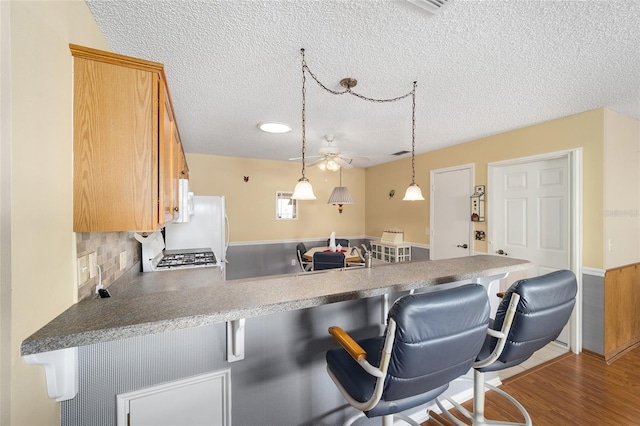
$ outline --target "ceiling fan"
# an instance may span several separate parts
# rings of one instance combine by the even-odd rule
[[[325,135],[326,145],[320,148],[318,155],[310,156],[305,157],[309,159],[317,158],[318,159],[309,165],[312,166],[317,165],[322,170],[338,171],[340,168],[349,169],[353,168],[352,161],[355,159],[369,160],[371,158],[364,156],[355,156],[344,154],[342,154],[337,146],[333,144],[334,139],[334,135],[329,134]],[[300,160],[301,156],[295,158],[291,158],[288,160]]]

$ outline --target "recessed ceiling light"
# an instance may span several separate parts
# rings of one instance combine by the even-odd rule
[[[292,129],[290,126],[284,123],[274,122],[267,122],[258,124],[258,128],[263,131],[269,133],[286,133],[291,131]]]

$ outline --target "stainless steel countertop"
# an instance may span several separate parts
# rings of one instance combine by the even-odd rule
[[[229,321],[306,308],[337,302],[377,296],[393,291],[403,291],[498,274],[504,272],[525,271],[533,266],[529,261],[498,256],[480,255],[462,258],[377,265],[372,268],[355,268],[344,271],[338,270],[222,281],[217,268],[198,268],[158,272],[148,272],[133,276],[110,287],[112,298],[84,300],[74,305],[22,342],[21,353],[25,355],[122,339],[138,336]]]

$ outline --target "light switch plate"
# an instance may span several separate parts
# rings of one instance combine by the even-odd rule
[[[89,273],[87,261],[87,257],[86,255],[78,258],[77,260],[78,280],[78,284],[79,286],[85,283],[89,278]]]
[[[88,257],[89,277],[89,278],[93,278],[96,276],[97,272],[97,253],[95,252],[91,252],[93,253],[89,253]]]
[[[126,267],[127,260],[126,257],[126,251],[124,251],[120,253],[119,264],[119,268],[121,271],[125,269]]]

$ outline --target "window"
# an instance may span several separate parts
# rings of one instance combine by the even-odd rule
[[[276,191],[276,220],[297,220],[298,216],[297,207],[297,201],[291,198],[294,193],[287,191]]]

